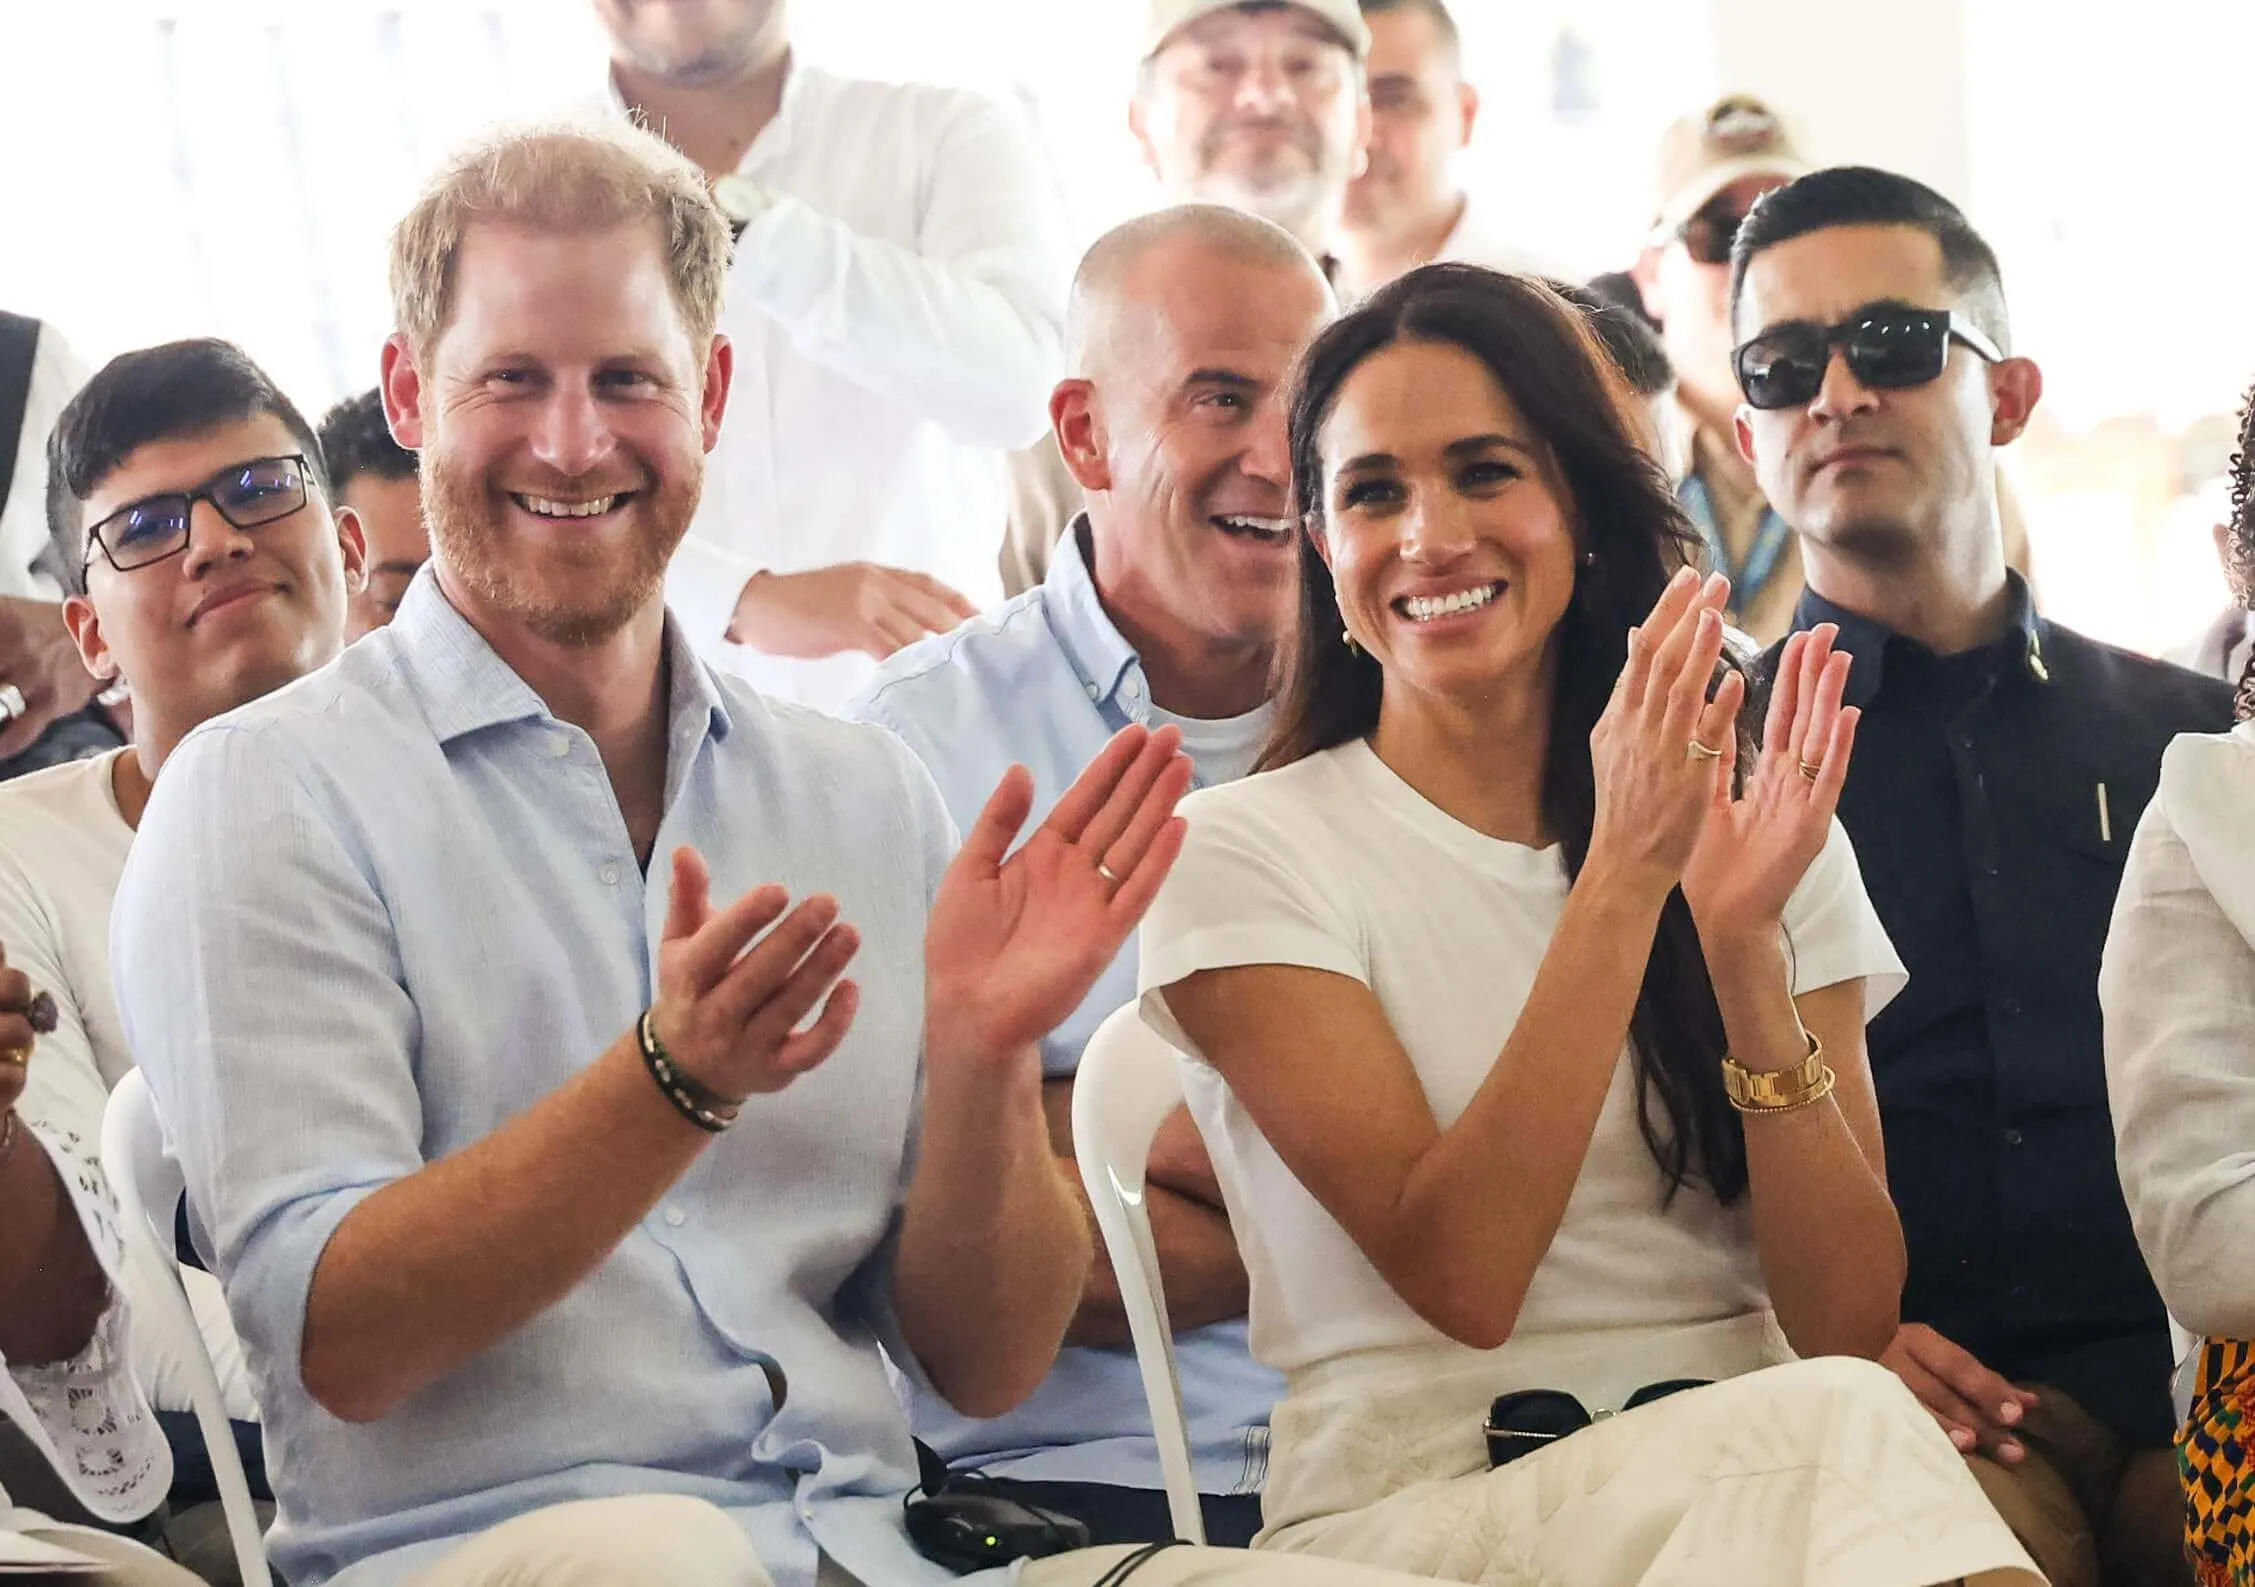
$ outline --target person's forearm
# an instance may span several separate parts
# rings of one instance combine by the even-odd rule
[[[1043,1111],[1039,1057],[1031,1047],[998,1063],[990,1056],[931,1054],[919,1159],[904,1211],[893,1273],[894,1308],[903,1331],[933,1385],[957,1410],[971,1416],[997,1416],[1030,1395],[1050,1369],[1082,1294],[1093,1250],[1088,1218],[1051,1146]]]
[[[378,1419],[562,1299],[602,1263],[692,1162],[711,1138],[676,1112],[650,1078],[630,1035],[556,1091],[480,1142],[377,1191],[341,1220],[320,1257],[308,1300],[300,1369],[308,1392],[331,1413],[350,1422]]]
[[[1781,1328],[1798,1354],[1877,1356],[1896,1332],[1906,1260],[1900,1224],[1881,1175],[1856,1138],[1836,1096],[1790,1112],[1743,1118],[1755,1239],[1765,1280]],[[1807,1038],[1789,986],[1783,952],[1774,935],[1746,946],[1708,947],[1709,965],[1732,1056],[1756,1073],[1785,1070],[1807,1057]]]
[[[20,1116],[13,1122],[13,1139],[0,1154],[0,1297],[0,1355],[16,1366],[49,1364],[74,1358],[87,1347],[109,1300],[108,1282],[55,1165]]]
[[[1228,1219],[1213,1208],[1147,1181],[1145,1203],[1150,1218],[1171,1329],[1182,1331],[1244,1316],[1248,1300],[1248,1281]],[[1066,1340],[1067,1344],[1119,1348],[1131,1346],[1132,1338],[1115,1270],[1105,1249],[1098,1249]]]
[[[1570,894],[1518,1020],[1485,1081],[1458,1120],[1437,1136],[1413,1167],[1393,1209],[1391,1259],[1379,1264],[1412,1307],[1460,1342],[1489,1349],[1508,1339],[1529,1283],[1556,1236],[1627,1038],[1665,895],[1587,869]]]

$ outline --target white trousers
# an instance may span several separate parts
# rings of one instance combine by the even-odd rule
[[[1336,1393],[1288,1394],[1271,1421],[1276,1445],[1265,1502],[1271,1522],[1255,1549],[1353,1560],[1480,1587],[1928,1587],[1964,1580],[1987,1587],[2037,1587],[2043,1580],[1939,1429],[1894,1374],[1868,1361],[1829,1357],[1752,1371],[1597,1422],[1524,1459],[1489,1471],[1479,1430],[1485,1387],[1441,1371]]]
[[[407,1587],[774,1587],[742,1529],[722,1511],[699,1500],[669,1494],[572,1502],[520,1516],[473,1539],[412,1578]],[[1128,1587],[1412,1587],[1423,1580],[1365,1566],[1258,1554],[1240,1550],[1175,1547],[1161,1552],[1133,1575]],[[1135,1548],[1115,1545],[1027,1563],[1018,1587],[1091,1587]],[[819,1587],[859,1587],[842,1572],[827,1564]]]

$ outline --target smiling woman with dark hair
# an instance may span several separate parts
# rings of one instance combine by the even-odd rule
[[[1263,774],[1192,798],[1186,851],[1143,930],[1145,1013],[1187,1054],[1186,1085],[1247,1257],[1254,1352],[1289,1376],[1276,1416],[1263,1545],[1467,1581],[1607,1584],[1701,1576],[1901,1587],[2028,1569],[1948,1443],[1891,1375],[1863,1361],[1793,1364],[1795,1356],[1873,1356],[1893,1333],[1904,1251],[1886,1185],[1862,1025],[1902,980],[1833,812],[1856,730],[1827,632],[1794,643],[1758,746],[1738,723],[1746,683],[1723,647],[1724,583],[1687,569],[1688,530],[1632,419],[1632,398],[1576,310],[1540,284],[1459,265],[1414,271],[1321,335],[1304,358],[1291,419],[1294,488],[1306,514],[1302,628]]]

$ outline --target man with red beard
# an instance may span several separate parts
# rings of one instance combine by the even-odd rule
[[[274,1565],[296,1587],[532,1583],[939,1587],[954,1575],[912,1546],[902,1507],[918,1471],[886,1361],[971,1415],[999,1413],[1042,1380],[1081,1295],[1091,1238],[1047,1141],[1036,1043],[1077,1005],[1139,920],[1181,844],[1173,808],[1191,776],[1172,731],[1124,730],[1022,844],[1032,779],[1007,773],[961,845],[928,775],[890,734],[770,701],[700,662],[659,593],[728,403],[734,354],[716,330],[728,232],[695,169],[655,138],[624,126],[503,136],[450,162],[395,233],[382,388],[394,435],[421,454],[434,555],[393,620],[311,680],[189,736],[155,795],[120,897],[112,944],[127,1028],[185,1172],[191,1218],[243,1335],[269,1428]],[[1138,1575],[1138,1587],[1251,1572],[1319,1582],[1300,1561],[1233,1567],[1182,1549]],[[1025,1587],[1089,1587],[1125,1556],[1104,1549],[1031,1562]]]

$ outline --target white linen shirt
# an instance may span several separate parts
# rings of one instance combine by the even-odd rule
[[[449,604],[427,568],[393,621],[317,673],[195,730],[166,763],[115,903],[111,951],[126,1029],[186,1177],[193,1232],[225,1285],[266,1420],[276,1570],[296,1587],[395,1583],[497,1523],[561,1502],[626,1494],[683,1493],[737,1518],[778,1587],[812,1587],[822,1552],[862,1582],[937,1587],[953,1578],[912,1551],[901,1513],[917,1464],[878,1344],[913,1374],[888,1298],[898,1209],[913,1169],[921,1076],[924,925],[956,836],[928,774],[890,734],[767,701],[698,663],[673,623],[664,810],[646,879],[593,740],[557,718]],[[374,1422],[340,1422],[309,1395],[299,1370],[307,1300],[326,1242],[367,1196],[489,1136],[581,1071],[631,1027],[651,998],[668,899],[666,855],[683,843],[703,852],[718,901],[776,882],[797,898],[828,891],[862,936],[853,973],[864,994],[852,1030],[829,1060],[778,1094],[756,1097],[592,1273],[559,1301]]]
[[[702,654],[772,695],[830,711],[843,704],[874,669],[858,652],[803,662],[768,656],[724,641],[741,588],[757,571],[798,572],[862,560],[932,575],[983,609],[1002,598],[997,556],[1007,503],[1003,453],[1032,444],[1046,430],[1048,394],[1063,372],[1064,295],[1071,265],[1061,252],[1054,194],[1028,131],[1014,112],[961,89],[849,79],[794,61],[777,115],[746,152],[736,172],[774,197],[735,244],[720,327],[735,346],[734,382],[698,514],[670,569],[667,598]]]
[[[2141,1251],[2172,1318],[2198,1336],[2255,1339],[2255,981],[2255,725],[2242,725],[2226,735],[2180,735],[2164,755],[2159,783],[2135,834],[2117,899],[2099,981],[2109,1099],[2117,1144],[2117,1168]]]

